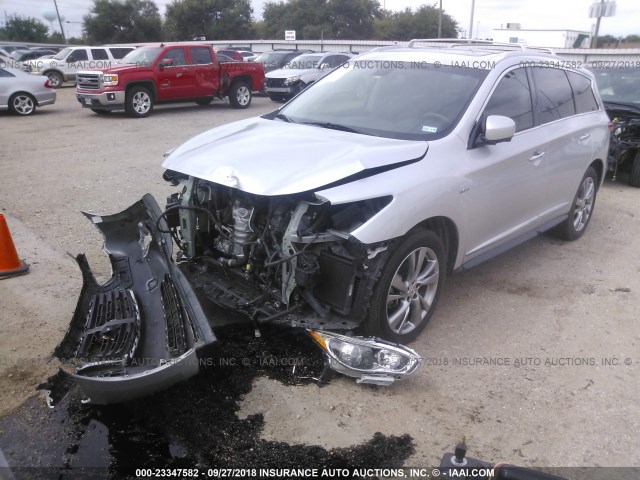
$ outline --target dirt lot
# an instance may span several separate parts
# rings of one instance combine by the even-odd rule
[[[638,414],[640,346],[637,321],[640,302],[640,190],[628,187],[623,179],[617,183],[607,182],[600,192],[594,218],[584,238],[567,244],[545,235],[471,271],[450,277],[438,310],[423,336],[412,345],[425,359],[424,367],[411,379],[384,389],[360,386],[348,379],[338,379],[326,388],[291,386],[260,376],[241,404],[240,417],[262,412],[265,420],[263,439],[339,448],[367,441],[376,433],[413,436],[416,451],[406,466],[432,466],[464,434],[474,457],[533,466],[640,466],[640,418]],[[79,107],[71,87],[59,89],[57,103],[26,119],[0,114],[0,208],[6,217],[20,256],[32,266],[29,275],[0,281],[0,415],[8,415],[33,394],[35,387],[57,368],[44,362],[62,336],[71,317],[81,284],[79,272],[68,253],[86,252],[94,269],[106,277],[109,265],[101,251],[101,238],[79,211],[110,213],[122,210],[150,191],[161,203],[174,190],[161,179],[162,153],[205,129],[274,109],[270,100],[258,97],[247,111],[237,111],[219,101],[203,108],[191,104],[159,108],[147,119],[135,120],[118,113],[101,117]]]

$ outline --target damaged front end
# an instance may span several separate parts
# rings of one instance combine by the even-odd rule
[[[198,373],[197,349],[216,340],[201,308],[187,280],[172,260],[172,240],[161,217],[161,211],[151,195],[147,196],[121,213],[108,216],[85,214],[101,232],[104,238],[104,250],[109,256],[112,268],[112,276],[104,285],[98,285],[83,254],[76,258],[82,272],[83,286],[70,327],[62,341],[53,354],[64,363],[76,367],[72,377],[80,386],[88,402],[100,404],[122,402],[164,389]],[[60,398],[60,392],[54,392],[49,404]]]
[[[87,215],[103,234],[113,269],[113,277],[104,285],[97,284],[83,255],[78,257],[85,284],[69,330],[54,354],[77,368],[73,376],[92,403],[111,403],[130,400],[162,389],[198,373],[196,350],[217,340],[212,330],[230,321],[225,315],[205,316],[200,301],[243,315],[259,333],[260,324],[271,323],[306,329],[324,350],[329,368],[357,379],[359,383],[389,384],[416,371],[421,358],[411,349],[373,338],[340,335],[326,330],[352,334],[367,318],[375,284],[386,261],[393,240],[366,245],[350,233],[366,223],[391,203],[390,195],[335,205],[313,192],[279,195],[258,195],[225,185],[167,170],[164,178],[183,190],[169,197],[164,213],[149,195],[119,214],[108,216]],[[173,243],[180,249],[173,260]]]

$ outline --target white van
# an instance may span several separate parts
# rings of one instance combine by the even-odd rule
[[[81,70],[109,68],[119,60],[134,49],[134,47],[115,46],[113,47],[68,47],[62,50],[52,58],[31,60],[27,62],[25,70],[34,75],[44,75],[48,77],[52,87],[57,88],[61,86],[64,81],[75,81],[76,73]]]

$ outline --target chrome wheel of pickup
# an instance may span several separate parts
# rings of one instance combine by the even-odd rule
[[[252,98],[251,90],[249,86],[245,83],[241,82],[235,82],[231,87],[229,93],[229,100],[232,106],[235,108],[243,109],[248,107],[250,105]]]
[[[125,106],[126,111],[131,117],[140,118],[146,117],[153,111],[154,101],[150,92],[147,88],[138,86],[140,87],[134,87],[127,91]]]

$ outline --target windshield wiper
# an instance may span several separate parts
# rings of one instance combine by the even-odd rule
[[[288,123],[295,123],[297,122],[293,122],[290,118],[285,115],[281,113],[277,113],[273,118],[276,118],[284,121]]]
[[[353,133],[357,133],[361,134],[364,133],[360,131],[348,126],[333,123],[329,122],[302,122],[303,124],[308,125],[317,126],[323,128],[331,129]]]

